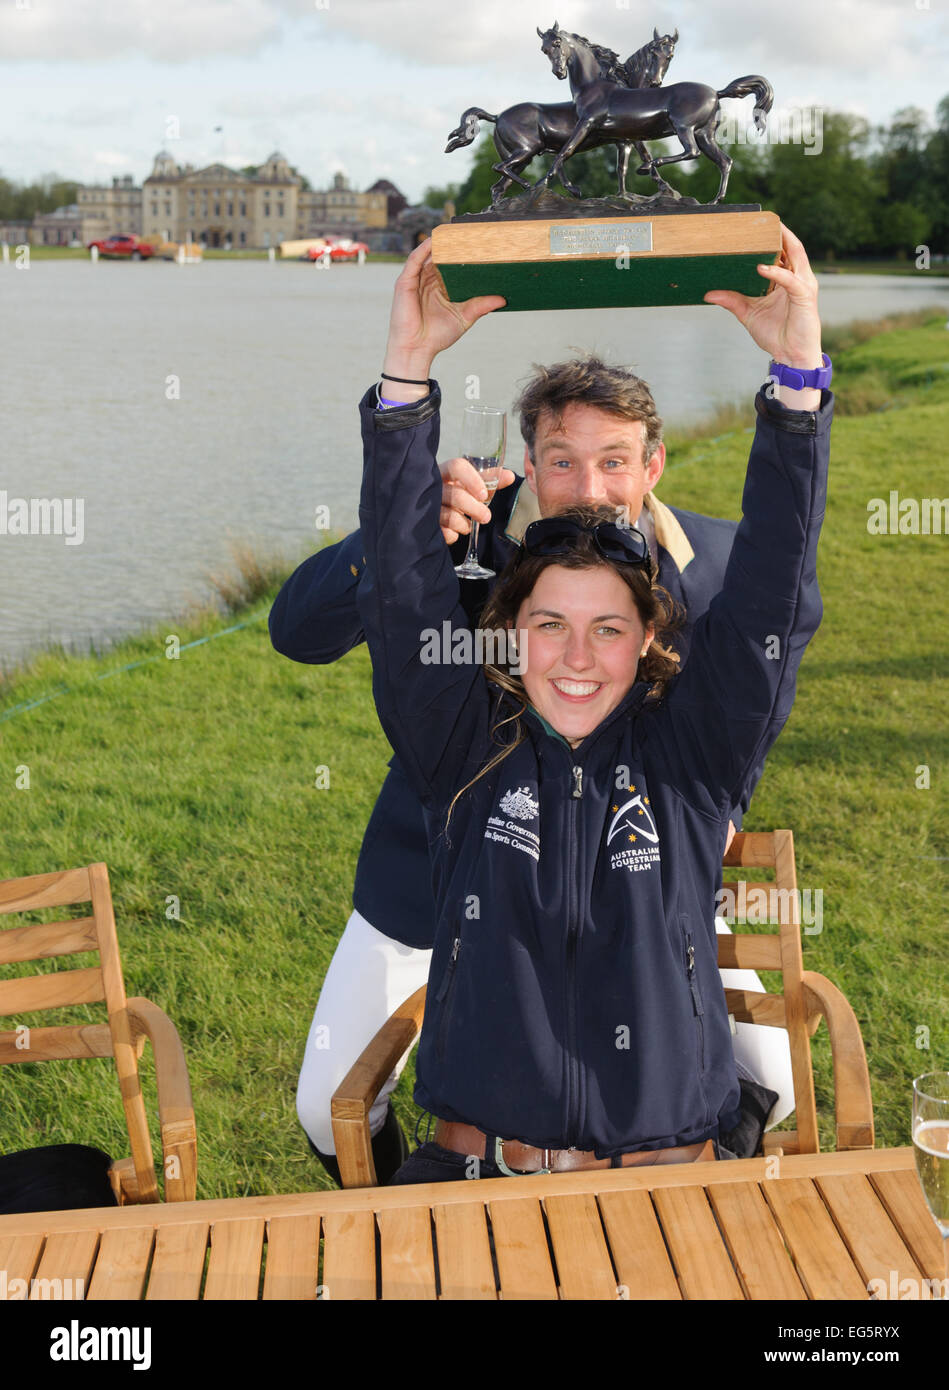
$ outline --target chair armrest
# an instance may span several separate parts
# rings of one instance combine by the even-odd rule
[[[140,1200],[137,1176],[133,1159],[128,1158],[114,1161],[108,1173],[108,1177],[118,1205],[138,1204]]]
[[[127,999],[127,1007],[135,1035],[144,1034],[151,1042],[155,1060],[156,1082],[163,1155],[164,1192],[166,1201],[193,1201],[196,1193],[197,1146],[194,1110],[186,1059],[178,1033],[173,1023],[157,1005],[140,996]]]
[[[377,1033],[336,1089],[331,1101],[331,1117],[337,1157],[343,1188],[377,1186],[369,1127],[369,1113],[383,1085],[398,1061],[415,1040],[421,1029],[424,1013],[426,986],[422,986],[397,1009]]]
[[[823,1016],[827,1023],[831,1045],[835,1092],[836,1150],[866,1149],[874,1147],[874,1126],[869,1074],[864,1046],[858,1021],[851,1005],[839,989],[823,975],[812,971],[804,971],[802,976],[807,1012]]]

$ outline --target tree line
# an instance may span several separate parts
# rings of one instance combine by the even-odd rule
[[[60,207],[76,203],[79,183],[60,179],[56,174],[49,174],[30,184],[18,184],[0,175],[0,221],[11,221],[31,223],[37,213],[51,212]]]
[[[874,126],[855,114],[824,111],[805,133],[808,142],[768,143],[753,133],[724,146],[734,161],[726,196],[728,204],[755,203],[775,212],[799,235],[815,260],[843,257],[915,258],[921,245],[932,255],[949,254],[949,99],[947,95],[937,107],[935,124],[919,107],[899,109],[887,126]],[[472,168],[463,183],[428,189],[422,201],[434,208],[453,200],[457,214],[482,211],[490,206],[490,188],[499,178],[491,167],[498,159],[490,126],[477,144]],[[611,146],[574,155],[564,170],[587,198],[617,193],[616,148]],[[704,157],[693,165],[666,165],[660,172],[675,189],[704,203],[713,197],[718,185],[718,170]],[[635,176],[636,156],[632,155],[627,190],[650,196],[656,187],[651,178]],[[554,156],[533,162],[522,176],[531,181],[543,176]],[[649,145],[653,154],[679,149],[677,140]]]

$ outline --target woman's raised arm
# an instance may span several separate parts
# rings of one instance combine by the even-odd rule
[[[797,672],[806,646],[820,624],[822,609],[816,574],[816,550],[825,507],[833,397],[825,390],[819,412],[789,411],[760,392],[756,399],[757,423],[742,500],[743,517],[735,537],[722,589],[694,628],[688,661],[657,717],[683,772],[678,785],[693,788],[689,799],[702,810],[716,816],[740,803],[747,787],[790,714],[795,694]]]
[[[819,624],[822,610],[816,575],[816,549],[825,506],[833,400],[830,390],[773,388],[770,383],[756,397],[757,422],[742,501],[743,518],[735,538],[722,589],[694,630],[688,664],[676,683],[662,718],[670,730],[698,803],[712,814],[739,803],[755,771],[786,721],[794,702],[797,671],[806,646]],[[759,267],[775,288],[763,298],[753,299],[731,292],[711,292],[705,299],[729,309],[773,360],[803,371],[819,368],[822,360],[816,281],[800,239],[783,227],[783,265]]]
[[[484,296],[456,305],[448,301],[431,258],[430,243],[424,243],[411,254],[395,285],[384,372],[403,381],[382,380],[384,398],[405,402],[396,408],[379,410],[373,387],[359,404],[365,462],[359,514],[366,563],[358,587],[358,605],[373,663],[373,692],[380,721],[421,799],[432,804],[450,799],[488,721],[490,698],[477,661],[478,650],[459,599],[459,583],[441,530],[442,480],[437,463],[440,393],[429,374],[436,353],[453,344],[480,317],[505,303],[499,296]]]

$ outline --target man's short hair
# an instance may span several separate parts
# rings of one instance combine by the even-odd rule
[[[632,420],[642,420],[644,428],[644,463],[649,461],[662,440],[662,421],[647,383],[623,367],[609,365],[593,354],[548,366],[534,364],[534,375],[527,380],[514,404],[514,410],[519,412],[521,432],[533,462],[537,424],[541,414],[548,410],[558,422],[568,404],[583,404]]]

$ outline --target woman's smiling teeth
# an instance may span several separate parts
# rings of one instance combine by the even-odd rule
[[[578,681],[566,679],[556,679],[551,682],[561,694],[575,698],[590,696],[601,688],[601,682],[583,681]]]

